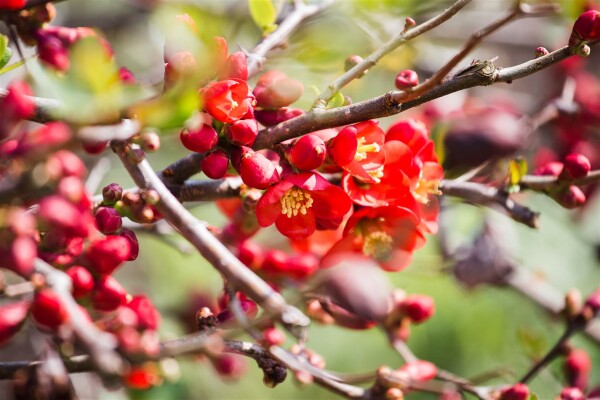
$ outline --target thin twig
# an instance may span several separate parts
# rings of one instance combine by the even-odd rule
[[[541,176],[527,175],[521,178],[519,184],[522,188],[540,192],[545,192],[558,187],[563,183],[572,184],[578,186],[582,186],[595,183],[600,182],[600,170],[595,170],[589,172],[585,177],[570,181],[567,182],[562,180],[557,177],[549,176]]]
[[[458,197],[475,204],[484,205],[495,205],[499,206],[507,212],[509,216],[516,221],[532,228],[537,228],[539,225],[539,214],[520,204],[511,199],[508,194],[494,187],[483,184],[472,182],[464,182],[448,180],[441,180],[439,188],[444,195]]]
[[[248,54],[248,75],[253,76],[261,69],[264,62],[269,51],[276,47],[285,41],[300,24],[304,20],[332,4],[334,0],[325,0],[318,4],[306,4],[301,1],[295,2],[295,9],[281,22],[276,30],[262,39],[260,43]]]
[[[459,0],[440,14],[421,24],[402,32],[392,39],[374,51],[361,62],[339,77],[324,90],[323,90],[314,103],[313,109],[323,109],[335,94],[353,80],[363,75],[365,71],[376,65],[379,60],[400,46],[411,40],[436,27],[450,19],[464,7],[472,1],[470,0]]]

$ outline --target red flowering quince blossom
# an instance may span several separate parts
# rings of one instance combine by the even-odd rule
[[[225,123],[231,123],[242,119],[250,111],[252,111],[252,101],[248,96],[248,86],[245,81],[238,79],[229,79],[211,83],[200,91],[203,97],[205,110],[213,117],[218,120]]]
[[[339,262],[341,258],[347,257],[349,253],[358,253],[373,258],[386,271],[400,271],[409,265],[412,259],[412,253],[426,242],[418,227],[420,220],[414,212],[406,208],[391,206],[373,208],[363,208],[355,212],[348,220],[344,233],[344,237],[332,246],[328,253],[322,259],[321,266],[326,268]]]
[[[383,167],[385,160],[385,153],[383,150],[385,135],[384,131],[378,126],[378,122],[374,120],[368,120],[344,128],[334,137],[328,141],[328,153],[333,162],[343,169],[349,174],[361,181],[367,183],[379,183],[382,173]]]
[[[330,183],[320,175],[314,173],[306,172],[289,176],[285,179],[267,189],[257,204],[256,213],[259,226],[266,227],[275,223],[278,230],[284,235],[293,239],[299,239],[308,237],[317,229],[336,229],[341,223],[344,217],[350,210],[352,206],[351,200],[342,189]]]

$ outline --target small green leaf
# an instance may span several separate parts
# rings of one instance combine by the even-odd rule
[[[345,102],[345,98],[341,92],[336,92],[336,93],[331,99],[328,104],[328,108],[332,109],[333,108],[337,108],[343,106]]]
[[[271,0],[248,0],[249,9],[252,17],[257,26],[264,32],[262,33],[268,33],[269,30],[274,30],[273,26],[277,16],[276,10]]]
[[[536,394],[532,393],[531,393],[528,398],[528,400],[539,400],[539,398]]]
[[[197,91],[191,85],[180,84],[170,89],[161,96],[138,104],[130,109],[130,114],[134,115],[144,126],[151,126],[162,130],[166,130],[181,127],[185,121],[189,118],[192,113],[200,108],[200,98]]]
[[[514,159],[509,161],[509,180],[510,186],[518,185],[522,178],[527,172],[527,163],[525,159]]]
[[[0,69],[2,69],[7,64],[10,59],[12,55],[12,51],[10,47],[8,45],[9,41],[7,36],[0,34]]]

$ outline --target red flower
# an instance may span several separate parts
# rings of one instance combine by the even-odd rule
[[[309,236],[317,229],[334,229],[338,227],[352,206],[351,200],[342,189],[330,183],[319,175],[308,172],[290,176],[271,187],[264,193],[257,205],[256,212],[259,225],[265,227],[275,223],[278,230],[284,235],[293,239],[305,238]]]
[[[348,257],[348,253],[359,253],[372,258],[379,263],[382,268],[388,271],[400,271],[409,265],[412,258],[412,252],[424,244],[424,237],[418,228],[419,218],[409,209],[398,207],[389,206],[374,208],[364,208],[354,213],[347,222],[343,238],[334,245],[321,261],[321,266],[325,268],[336,264],[342,258]]]
[[[328,153],[333,162],[358,179],[363,182],[370,183],[378,183],[381,177],[383,165],[385,161],[385,155],[383,148],[385,134],[378,125],[377,121],[371,120],[345,127],[333,138],[328,141]]]
[[[252,108],[251,101],[248,97],[248,86],[246,82],[238,79],[228,79],[210,84],[202,90],[204,101],[204,108],[209,114],[218,120],[225,123],[232,123],[242,118]]]

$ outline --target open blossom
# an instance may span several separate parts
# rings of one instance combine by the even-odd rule
[[[382,129],[378,125],[377,121],[369,120],[345,127],[334,137],[328,141],[327,145],[328,149],[328,153],[333,162],[343,169],[348,173],[362,182],[367,183],[378,183],[381,177],[385,156],[383,149],[385,135]]]
[[[414,251],[424,244],[424,237],[418,228],[419,219],[411,210],[399,207],[390,206],[374,208],[364,208],[357,211],[348,220],[344,233],[344,237],[334,245],[322,259],[321,266],[326,267],[334,265],[341,259],[347,257],[349,253],[358,253],[370,257],[379,263],[382,268],[388,271],[400,271],[409,265]]]
[[[260,226],[265,227],[275,224],[278,230],[286,236],[295,239],[308,237],[317,229],[334,229],[338,227],[352,206],[351,201],[344,191],[317,174],[306,172],[290,176],[271,187],[265,192],[257,204],[256,215]]]
[[[225,80],[219,81],[210,84],[201,91],[203,97],[205,110],[212,116],[218,120],[225,123],[231,123],[243,118],[247,113],[252,111],[252,101],[248,96],[248,86],[246,82],[238,79],[229,79]]]

